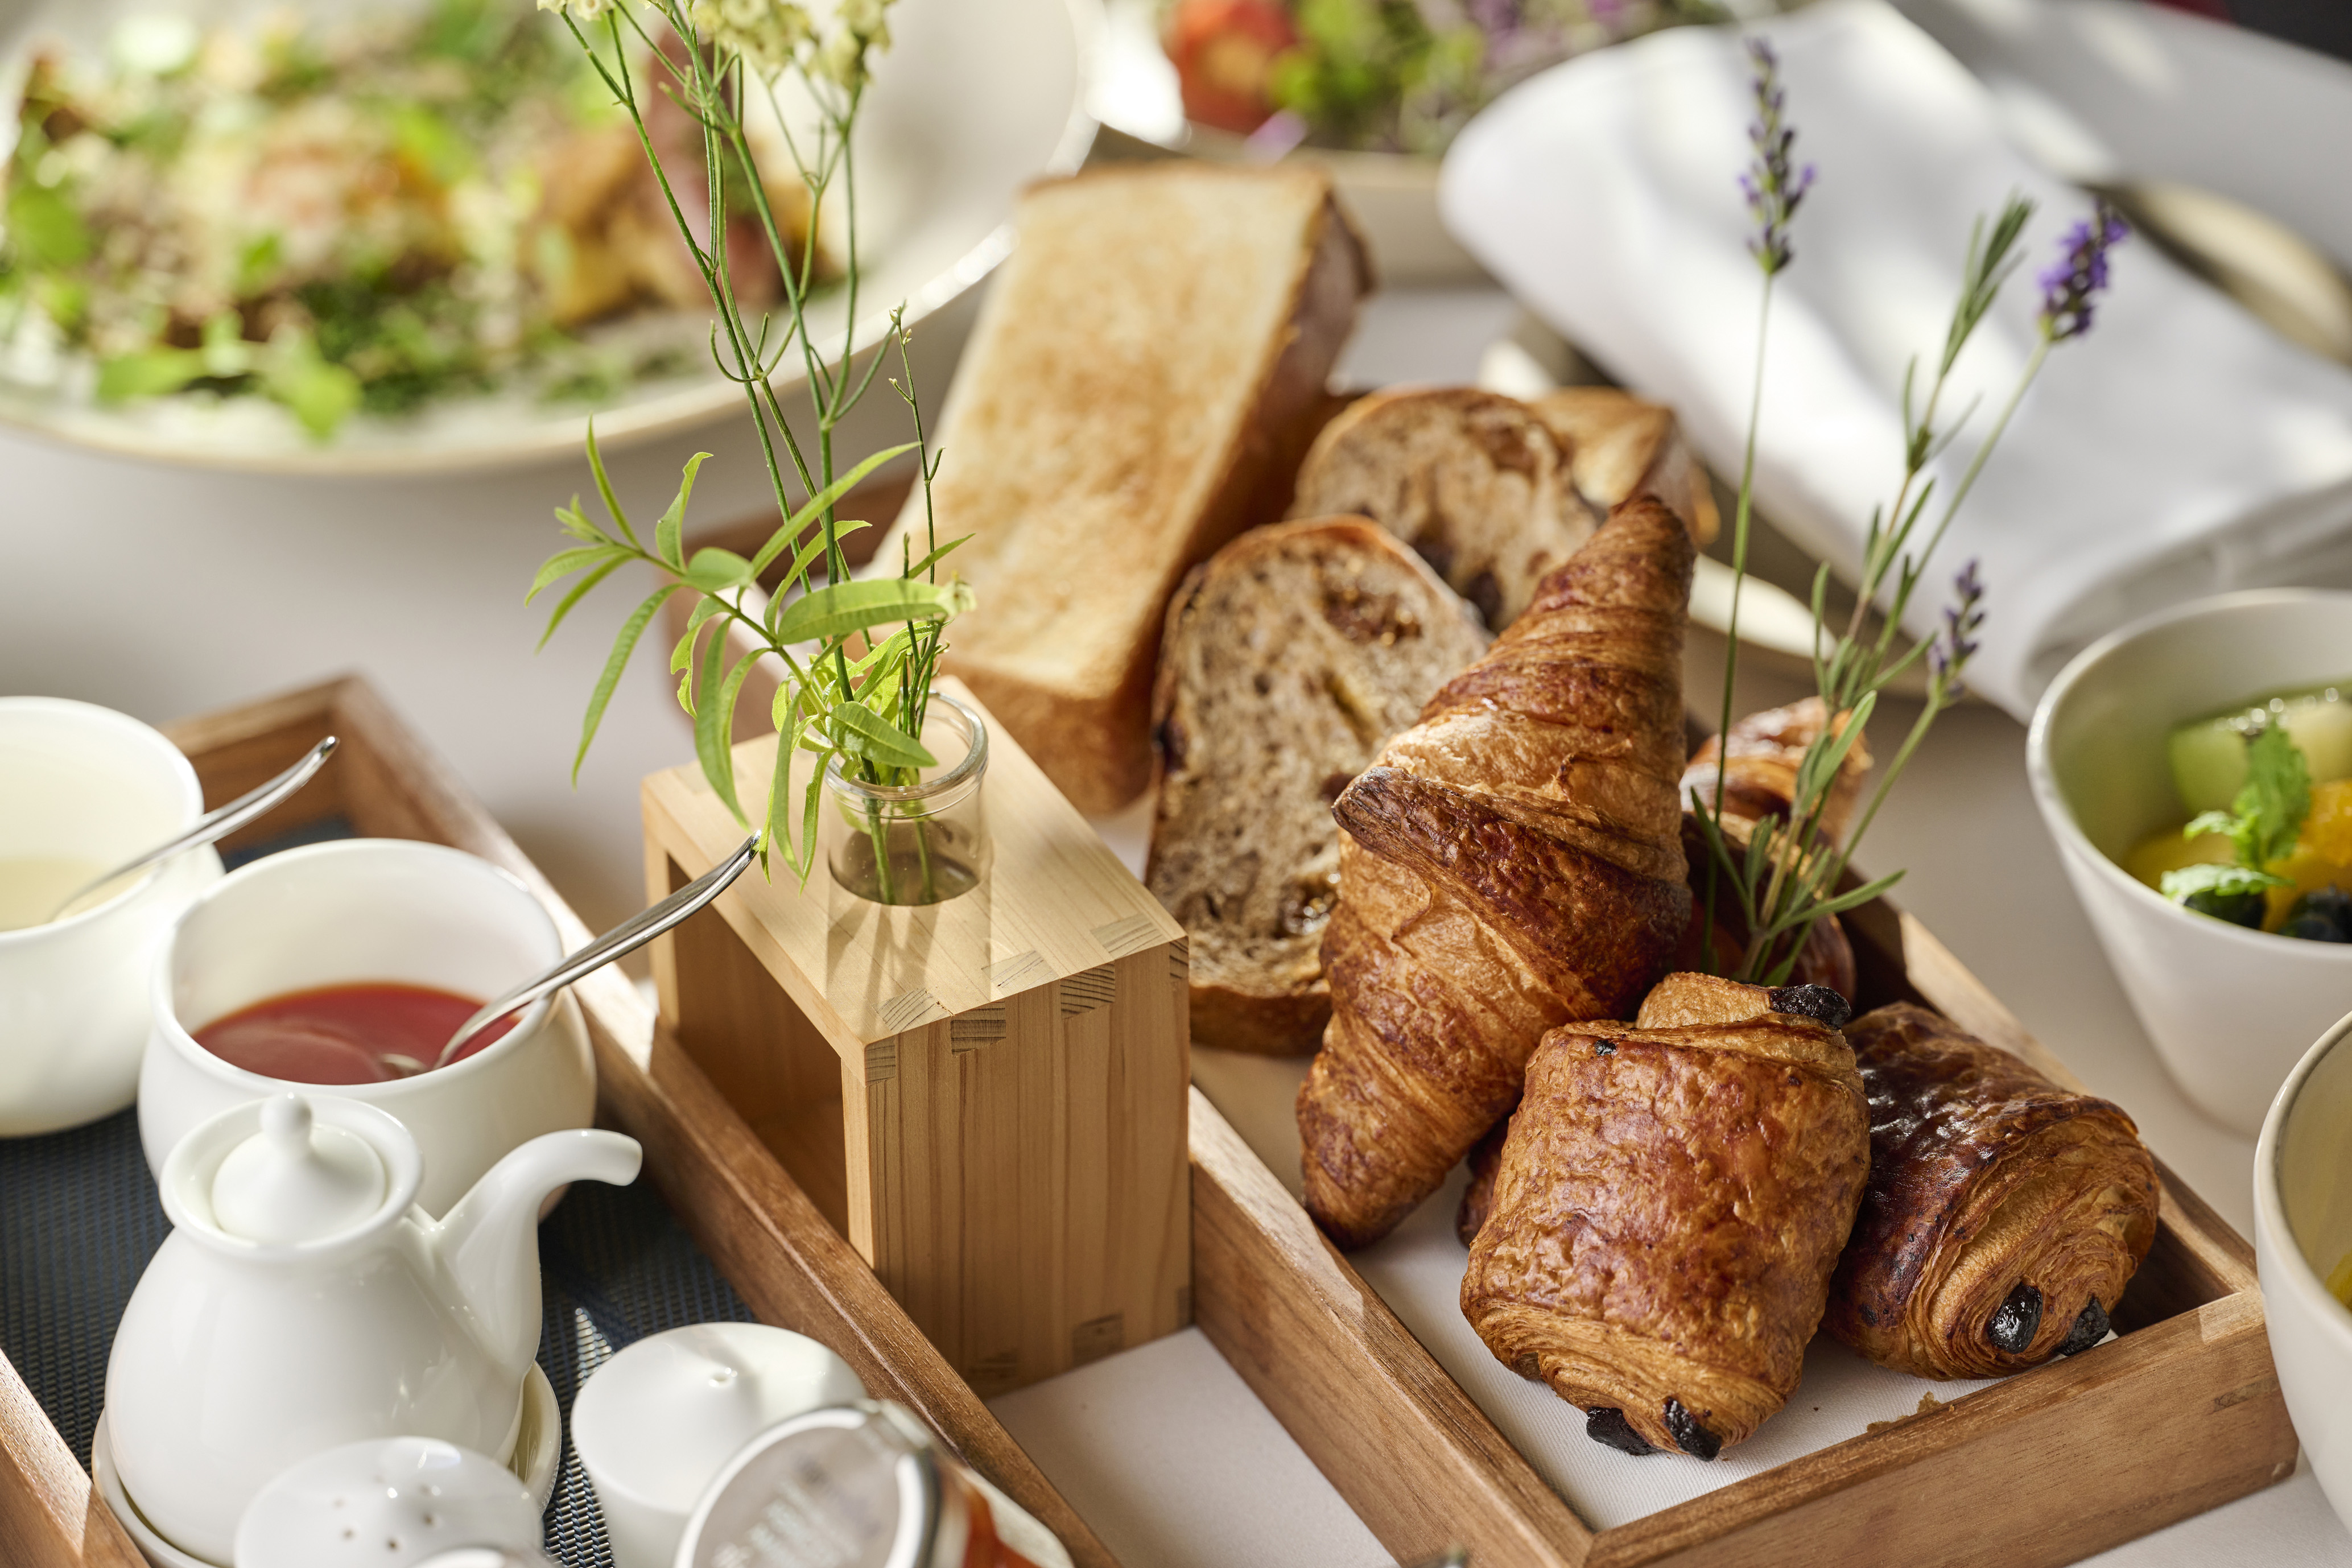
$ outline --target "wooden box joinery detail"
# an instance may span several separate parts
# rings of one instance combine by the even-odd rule
[[[929,908],[887,908],[849,893],[820,864],[803,887],[778,858],[772,881],[751,872],[714,906],[656,945],[654,964],[662,1018],[683,1047],[976,1392],[990,1396],[1173,1331],[1191,1321],[1191,1193],[1187,1172],[1188,973],[1184,933],[1020,750],[992,726],[982,805],[994,850],[992,869],[973,891]],[[644,785],[648,893],[664,893],[718,863],[746,832],[691,766],[652,775]],[[773,761],[772,735],[736,748],[746,810],[758,818]]]

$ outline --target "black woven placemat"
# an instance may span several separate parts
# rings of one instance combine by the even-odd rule
[[[0,1347],[86,1468],[115,1329],[138,1278],[169,1230],[145,1163],[133,1110],[89,1126],[39,1137],[0,1141]],[[611,1568],[600,1511],[569,1441],[569,1413],[580,1383],[616,1349],[648,1334],[697,1321],[752,1320],[753,1315],[648,1184],[623,1188],[578,1183],[540,1231],[544,1309],[539,1359],[564,1412],[566,1430],[558,1478],[547,1514],[546,1550],[569,1568]],[[299,844],[351,836],[350,825],[333,820],[230,858],[232,865]]]

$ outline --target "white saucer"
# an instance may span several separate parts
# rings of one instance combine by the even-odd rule
[[[558,1398],[543,1371],[534,1363],[526,1377],[524,1405],[511,1466],[530,1489],[537,1505],[543,1510],[551,1496],[561,1451],[562,1420]],[[106,1504],[126,1529],[153,1568],[226,1568],[173,1546],[154,1531],[130,1500],[113,1463],[105,1416],[101,1413],[92,1436],[92,1476]]]

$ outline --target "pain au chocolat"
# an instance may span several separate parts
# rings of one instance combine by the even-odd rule
[[[1675,1449],[1706,1460],[1750,1436],[1793,1393],[1864,1185],[1870,1135],[1861,1079],[1838,1029],[1846,1004],[1822,987],[1762,988],[1697,974],[1676,973],[1654,989],[1633,1024],[1576,1024],[1552,1030],[1535,1052],[1497,1163],[1490,1209],[1472,1245],[1460,1298],[1465,1315],[1496,1358],[1585,1410],[1593,1438],[1633,1454]]]
[[[2109,1313],[2153,1242],[2159,1203],[2154,1164],[2127,1114],[2108,1101],[2065,1089],[2024,1062],[1919,1006],[1897,1003],[1856,1018],[1845,1030],[1869,1097],[1873,1166],[1861,1212],[1834,1279],[1825,1326],[1841,1340],[1882,1365],[1936,1379],[2002,1376],[2095,1344],[2107,1333]]]

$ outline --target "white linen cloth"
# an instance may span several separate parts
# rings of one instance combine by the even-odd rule
[[[2352,584],[2352,373],[2292,345],[2136,237],[2114,252],[2113,284],[2086,338],[2058,345],[1947,537],[1906,621],[1914,637],[1934,631],[1960,566],[1979,559],[1990,611],[1969,684],[2021,719],[2074,651],[2142,612],[2225,588],[2304,583]],[[1924,393],[1956,297],[1971,223],[2018,191],[2037,202],[2021,267],[1961,360],[1944,417],[1982,400],[1966,433],[1937,461],[1931,526],[2032,349],[2043,271],[2090,198],[2032,165],[2000,135],[1986,89],[1931,38],[1878,0],[1833,0],[1756,26],[1780,52],[1796,162],[1820,172],[1791,227],[1796,261],[1775,283],[1756,479],[1760,510],[1852,583],[1874,507],[1888,502],[1901,474],[1903,373],[1916,354]],[[1478,117],[1456,142],[1443,168],[1441,206],[1447,226],[1523,301],[1637,392],[1673,404],[1710,466],[1737,480],[1754,372],[1759,273],[1746,247],[1753,226],[1736,179],[1749,161],[1750,68],[1739,33],[1690,26],[1584,57],[1521,84]]]

